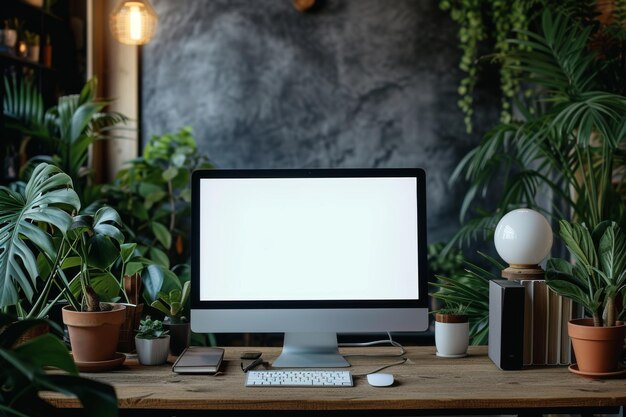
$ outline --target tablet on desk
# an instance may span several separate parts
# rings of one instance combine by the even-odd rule
[[[211,347],[197,346],[190,346],[181,354],[173,365],[172,371],[181,374],[208,374],[215,373],[218,371],[223,359],[224,353],[224,349]]]

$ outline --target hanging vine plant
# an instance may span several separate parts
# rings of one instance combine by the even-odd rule
[[[482,59],[479,55],[479,48],[483,45],[492,46],[492,53],[483,57],[499,65],[499,84],[501,95],[501,111],[500,118],[502,123],[510,123],[512,116],[512,101],[519,91],[518,72],[515,65],[502,65],[504,57],[514,55],[524,47],[529,23],[546,7],[550,6],[556,10],[575,17],[577,21],[589,23],[595,21],[605,26],[605,30],[615,38],[624,43],[623,29],[626,25],[626,0],[561,0],[557,2],[546,0],[440,0],[439,5],[441,9],[449,12],[452,20],[459,24],[458,40],[462,53],[459,67],[465,74],[458,87],[459,99],[458,104],[464,115],[464,122],[468,133],[472,132],[474,90],[480,73]],[[522,42],[511,42],[506,40],[516,39]],[[601,36],[596,42],[604,42]],[[602,45],[606,48],[612,45]]]
[[[493,43],[493,53],[487,57],[499,65],[501,100],[501,121],[505,123],[511,121],[511,102],[518,87],[517,77],[514,70],[499,64],[502,58],[511,52],[511,48],[517,47],[506,40],[515,37],[523,40],[525,36],[522,32],[528,29],[528,24],[531,19],[531,11],[544,0],[440,0],[439,5],[442,10],[449,11],[452,19],[459,24],[458,36],[462,53],[459,67],[465,74],[459,85],[458,92],[460,96],[458,104],[464,115],[464,122],[468,133],[472,133],[472,126],[474,91],[479,74],[479,46],[483,43]]]

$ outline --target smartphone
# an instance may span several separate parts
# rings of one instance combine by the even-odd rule
[[[244,352],[241,354],[240,359],[251,360],[257,359],[257,358],[261,357],[262,353],[260,352],[255,352],[251,351],[249,352]]]

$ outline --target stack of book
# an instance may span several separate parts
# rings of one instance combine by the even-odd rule
[[[526,291],[524,314],[524,342],[523,365],[554,365],[569,364],[572,359],[572,349],[567,327],[568,321],[574,318],[582,317],[582,307],[568,299],[557,294],[547,286],[545,280],[520,280]]]

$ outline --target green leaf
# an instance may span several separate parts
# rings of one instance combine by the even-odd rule
[[[166,227],[160,223],[156,222],[151,222],[151,227],[153,232],[158,240],[165,248],[169,250],[171,246],[172,238],[170,231]]]
[[[23,192],[17,193],[5,187],[0,188],[0,308],[18,303],[18,289],[22,291],[27,300],[32,300],[38,274],[36,258],[39,252],[43,252],[50,258],[54,257],[56,250],[52,237],[47,230],[37,228],[32,222],[42,222],[59,229],[64,233],[71,222],[70,215],[63,210],[70,209],[78,210],[80,206],[78,198],[72,188],[72,180],[55,166],[40,163],[35,169]]]
[[[157,299],[159,291],[160,291],[163,285],[164,279],[164,275],[162,269],[158,266],[153,264],[149,266],[142,271],[142,281],[144,285],[145,293],[147,293],[149,302],[152,302]]]
[[[137,243],[125,243],[120,245],[120,255],[124,263],[128,263],[132,257],[137,247]],[[133,273],[129,273],[130,276]]]
[[[608,280],[611,284],[616,284],[619,276],[626,268],[626,238],[615,222],[611,226],[606,229],[599,243],[599,253],[600,263],[605,274]]]
[[[171,167],[163,171],[162,177],[165,182],[170,181],[174,178],[175,178],[178,173],[178,169],[174,167]]]
[[[43,386],[47,389],[69,395],[77,396],[84,408],[85,414],[91,417],[109,417],[118,415],[118,402],[114,388],[110,385],[99,382],[91,379],[78,377],[71,375],[48,375]]]
[[[15,354],[20,357],[23,361],[28,361],[32,365],[38,368],[48,367],[54,367],[63,370],[72,374],[78,375],[78,370],[74,362],[65,345],[54,335],[48,333],[26,341],[15,348]]]
[[[161,250],[155,247],[150,247],[149,250],[150,259],[156,263],[162,266],[166,269],[170,269],[170,262],[168,256]]]

